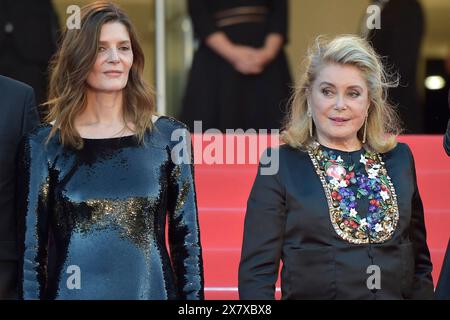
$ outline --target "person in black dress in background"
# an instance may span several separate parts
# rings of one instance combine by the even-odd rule
[[[398,112],[403,123],[404,132],[410,134],[415,133],[415,134],[423,132],[423,117],[419,102],[417,84],[417,68],[420,54],[420,50],[425,27],[425,20],[423,10],[419,1],[415,0],[372,0],[372,4],[378,5],[381,9],[381,29],[372,29],[367,35],[367,39],[372,45],[376,52],[381,56],[386,57],[386,65],[399,73],[400,79],[400,85],[389,89],[388,99],[398,108]]]
[[[199,47],[195,54],[182,106],[181,119],[193,130],[193,121],[202,120],[203,130],[210,128],[217,128],[223,131],[228,128],[279,129],[284,116],[291,80],[286,57],[283,48],[287,41],[287,0],[189,0],[188,5],[196,36],[199,40]]]

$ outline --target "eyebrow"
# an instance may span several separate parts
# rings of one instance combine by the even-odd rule
[[[119,41],[118,44],[129,44],[132,42],[128,40],[122,40],[124,41]],[[99,41],[99,44],[104,45],[110,43],[107,41]]]
[[[361,86],[357,85],[352,85],[348,87],[351,89],[359,89],[363,91],[364,90]],[[330,86],[335,87],[335,85],[331,83],[327,82],[321,82],[319,85],[319,86],[326,85]]]

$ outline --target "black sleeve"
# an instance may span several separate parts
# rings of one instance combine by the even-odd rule
[[[286,44],[288,41],[288,5],[287,0],[271,0],[271,6],[269,14],[269,33],[277,33],[283,36]]]
[[[22,141],[19,149],[18,158],[19,162],[17,176],[17,211],[19,223],[19,250],[21,254],[19,273],[19,297],[26,299],[42,299],[46,287],[47,271],[48,229],[49,199],[49,170],[45,147],[40,143],[26,136]]]
[[[450,120],[449,120],[446,133],[444,137],[444,148],[448,156],[449,155],[450,157]]]
[[[434,296],[433,282],[431,273],[432,271],[432,265],[429,250],[426,239],[426,233],[424,217],[424,211],[422,202],[418,188],[414,160],[414,158],[408,146],[407,148],[410,158],[411,168],[413,176],[414,192],[411,205],[412,211],[410,229],[410,238],[413,245],[415,256],[415,270],[412,297],[414,299],[432,299]]]
[[[190,136],[187,128],[178,129],[180,142],[172,150],[171,155],[173,167],[169,181],[168,200],[169,242],[171,256],[176,277],[177,285],[181,299],[186,300],[204,300],[204,283],[202,253],[198,216],[194,176],[193,157]],[[185,153],[191,151],[189,155]]]
[[[191,19],[196,37],[202,40],[218,30],[216,27],[214,19],[211,12],[208,9],[207,0],[188,0],[188,9]]]
[[[265,175],[261,174],[262,165],[259,165],[258,172],[247,203],[247,210],[245,218],[243,243],[239,271],[239,293],[240,299],[247,300],[273,300],[275,297],[275,286],[278,276],[283,242],[283,238],[285,226],[285,200],[284,189],[280,183],[278,174],[274,175]]]

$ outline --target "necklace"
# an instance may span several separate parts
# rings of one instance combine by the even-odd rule
[[[380,154],[372,152],[365,148],[365,152],[361,155],[360,162],[365,166],[365,172],[355,172],[355,164],[348,165],[332,151],[324,150],[316,141],[307,150],[316,172],[320,179],[326,195],[328,204],[331,221],[336,232],[341,238],[351,243],[359,244],[372,243],[383,243],[391,238],[396,228],[399,218],[397,199],[394,187],[388,174]],[[369,205],[364,216],[359,212],[364,208],[357,208],[357,199],[368,198]],[[353,185],[357,188],[356,194],[351,188]]]

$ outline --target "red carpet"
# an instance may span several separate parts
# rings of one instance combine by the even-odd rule
[[[195,174],[197,191],[205,273],[205,291],[207,299],[238,299],[237,284],[237,275],[241,249],[246,202],[256,174],[257,164],[242,164],[237,165],[229,164],[195,164]],[[450,159],[446,156],[442,146],[442,136],[401,136],[400,141],[408,143],[412,150],[415,158],[419,187],[425,210],[425,216],[428,235],[428,241],[434,266],[433,276],[436,284],[443,261],[445,249],[450,235]],[[195,136],[194,145],[197,160],[201,155],[199,146],[203,149],[203,155],[210,152],[211,143],[205,141],[202,146],[195,143],[201,136]],[[262,147],[257,152],[261,153],[266,147]]]

